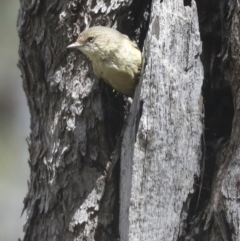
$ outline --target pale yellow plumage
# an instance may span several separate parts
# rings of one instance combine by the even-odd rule
[[[101,78],[110,85],[116,90],[126,95],[133,97],[136,86],[138,82],[140,71],[142,63],[142,57],[141,53],[136,44],[131,41],[127,36],[122,34],[116,30],[109,28],[100,26],[96,26],[88,29],[81,33],[77,40],[77,42],[67,47],[70,48],[75,47],[82,51],[92,61],[94,73],[95,73],[97,77]]]

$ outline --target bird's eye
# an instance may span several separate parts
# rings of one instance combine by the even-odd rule
[[[93,43],[94,41],[94,37],[88,37],[87,40],[88,42]]]

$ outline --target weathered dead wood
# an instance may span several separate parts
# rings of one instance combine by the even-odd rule
[[[192,0],[192,7],[184,6],[183,1],[175,0],[171,1],[152,1],[150,24],[148,34],[144,44],[146,64],[142,78],[142,86],[138,88],[137,95],[132,106],[130,118],[123,142],[121,162],[120,222],[120,236],[122,241],[157,240],[177,240],[183,224],[181,215],[184,210],[188,208],[188,197],[193,192],[194,176],[199,174],[199,163],[201,156],[201,141],[202,128],[201,119],[202,115],[199,103],[203,78],[203,69],[200,59],[201,45],[196,4]],[[141,119],[138,125],[135,112],[141,113]]]

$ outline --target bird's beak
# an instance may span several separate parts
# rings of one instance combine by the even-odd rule
[[[80,45],[78,42],[76,42],[68,46],[66,47],[68,48],[76,48],[81,47],[81,43]]]

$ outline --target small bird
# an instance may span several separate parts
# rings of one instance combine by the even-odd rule
[[[135,89],[138,82],[139,77],[142,64],[142,55],[137,45],[133,42],[125,35],[114,29],[106,27],[100,26],[94,26],[82,32],[78,38],[76,42],[68,46],[68,48],[76,48],[83,52],[92,62],[93,66],[93,70],[96,76],[102,79],[113,88],[118,91],[130,97],[134,96]]]

